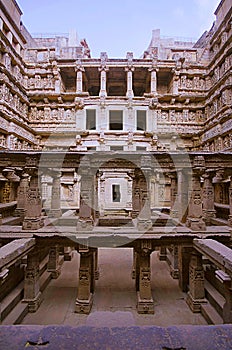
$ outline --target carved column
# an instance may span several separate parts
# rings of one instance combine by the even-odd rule
[[[94,273],[94,251],[89,249],[86,247],[79,247],[80,258],[79,279],[78,292],[76,301],[76,305],[75,312],[80,313],[89,314],[93,303],[94,283],[95,276]]]
[[[76,74],[77,72],[76,79],[76,93],[78,94],[82,94],[83,90],[83,76],[84,68],[80,65],[79,64],[76,68]]]
[[[53,217],[57,218],[63,215],[62,214],[62,213],[60,205],[61,203],[60,195],[61,183],[60,185],[61,172],[55,172],[50,175],[53,177],[52,189],[51,202],[51,208],[48,215],[49,217]]]
[[[204,281],[204,271],[202,261],[202,255],[195,251],[191,253],[191,258],[189,268],[189,292],[188,292],[186,301],[190,308],[193,312],[201,312],[201,304],[208,302],[205,298]]]
[[[103,67],[99,68],[100,72],[100,91],[99,95],[102,99],[103,98],[107,96],[106,83],[106,73],[108,69],[106,67]]]
[[[174,218],[178,218],[178,208],[177,193],[178,189],[177,188],[177,176],[174,174],[170,174],[167,176],[169,176],[171,180],[170,197],[170,216]]]
[[[73,251],[71,247],[64,247],[63,251],[64,255],[64,261],[71,261],[73,256]]]
[[[168,262],[170,266],[170,273],[173,279],[177,279],[179,278],[178,261],[178,247],[177,245],[173,245],[169,247]]]
[[[138,219],[138,225],[137,223],[138,230],[143,231],[149,230],[152,226],[151,215],[150,194],[150,189],[151,167],[151,160],[150,156],[142,156],[141,159],[141,169],[143,176],[143,177],[140,181],[140,186],[141,202],[140,204],[141,208],[140,213]]]
[[[189,205],[187,222],[187,226],[196,231],[201,229],[201,231],[206,229],[206,226],[202,218],[203,213],[202,212],[202,194],[200,180],[200,174],[197,172],[193,171],[192,178],[192,185],[189,190]]]
[[[54,279],[58,278],[58,275],[59,277],[61,271],[61,267],[59,263],[59,246],[57,245],[50,247],[49,252],[49,258],[47,266],[47,271],[50,272],[51,272],[51,277]]]
[[[29,188],[29,175],[25,173],[23,175],[22,173],[21,179],[17,192],[17,207],[14,213],[15,216],[19,216],[23,218],[25,217],[26,213],[26,207],[27,195]]]
[[[147,314],[154,314],[154,303],[152,295],[151,284],[150,256],[152,248],[150,241],[143,241],[141,244],[141,249],[137,253],[137,271],[136,275],[137,295],[137,309],[138,313]]]
[[[158,68],[152,68],[148,70],[152,71],[151,72],[151,93],[154,97],[155,96],[157,95],[157,76]]]
[[[86,167],[82,165],[81,174],[81,182],[80,195],[80,199],[79,218],[77,224],[77,229],[81,231],[85,230],[83,231],[92,230],[94,222],[92,213],[93,209],[93,205],[94,183],[94,177],[89,166],[89,164],[86,164]]]
[[[178,178],[177,183],[177,194],[178,198],[177,199],[177,205],[175,211],[176,213],[174,214],[178,215],[179,221],[181,222],[185,222],[186,218],[186,214],[188,203],[188,189],[187,174],[182,170],[178,170],[177,174]]]
[[[205,173],[203,176],[204,180],[203,189],[203,215],[206,225],[210,225],[211,223],[211,218],[217,217],[216,216],[216,211],[214,208],[214,187],[212,183],[212,178],[214,174],[212,173]]]
[[[182,291],[186,293],[187,293],[188,289],[189,281],[189,265],[191,257],[192,248],[180,246],[178,248],[178,261],[179,281],[179,286]]]
[[[228,223],[231,227],[232,225],[232,175],[230,179],[229,195],[229,201],[230,209]]]
[[[140,211],[140,188],[139,184],[140,180],[139,172],[135,170],[135,173],[133,177],[132,192],[132,218],[136,218],[139,215]]]
[[[129,66],[125,68],[125,70],[127,73],[127,88],[126,97],[130,99],[132,99],[134,97],[133,86],[133,75],[134,67],[130,66]]]
[[[27,257],[27,265],[25,270],[24,283],[24,297],[23,302],[29,303],[28,304],[28,308],[29,312],[35,312],[38,308],[42,300],[41,297],[40,287],[39,282],[39,254],[37,250],[34,250],[28,254]]]
[[[160,261],[166,261],[167,259],[167,250],[165,246],[161,246],[159,250],[158,256]]]
[[[44,224],[43,218],[41,216],[42,207],[42,203],[40,193],[39,184],[38,169],[36,168],[28,168],[27,171],[31,176],[29,188],[27,194],[26,205],[25,207],[26,211],[26,215],[24,219],[22,228],[26,230],[36,230],[42,227]]]
[[[179,74],[181,74],[177,71],[174,71],[173,82],[173,94],[178,94],[179,92]]]
[[[99,274],[98,261],[98,251],[97,247],[94,251],[94,274],[95,280],[98,280],[99,278],[100,272]]]

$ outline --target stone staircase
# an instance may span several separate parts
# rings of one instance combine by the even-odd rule
[[[225,298],[219,293],[215,287],[210,284],[206,279],[205,282],[205,294],[206,298],[209,302],[205,304],[202,304],[201,308],[201,312],[204,317],[208,323],[209,324],[223,324],[222,314],[223,306],[225,302]]]
[[[1,305],[0,319],[2,325],[7,325],[20,324],[28,312],[28,308],[27,303],[22,302],[24,291],[24,281],[22,281],[1,301],[0,305]],[[47,286],[51,279],[51,273],[47,272],[47,268],[48,256],[40,263],[40,291],[43,292]],[[63,261],[63,257],[60,257],[60,265]]]

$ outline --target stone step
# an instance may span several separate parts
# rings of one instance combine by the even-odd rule
[[[1,302],[1,318],[2,320],[6,318],[7,316],[13,309],[23,297],[23,291],[24,283],[23,281],[17,285],[17,287],[12,290]]]
[[[26,316],[28,312],[28,308],[27,303],[19,302],[14,308],[7,316],[2,322],[2,325],[7,325],[20,324],[25,316]]]
[[[206,280],[204,281],[206,298],[213,307],[222,318],[223,306],[225,303],[225,298],[219,293],[217,289],[213,286]]]
[[[2,225],[11,225],[15,226],[16,225],[20,225],[22,221],[23,220],[19,217],[9,216],[10,217],[3,218],[2,221]]]
[[[219,324],[223,324],[223,319],[221,317],[213,307],[211,304],[207,303],[201,305],[201,313],[209,325],[210,324],[215,325]]]

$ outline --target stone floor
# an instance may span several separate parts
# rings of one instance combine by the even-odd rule
[[[203,317],[199,314],[193,314],[188,307],[185,301],[186,294],[182,293],[178,286],[178,281],[172,279],[169,273],[169,268],[166,262],[158,261],[157,252],[154,252],[151,257],[152,275],[152,284],[153,296],[155,304],[155,315],[139,315],[136,311],[136,294],[134,285],[134,281],[131,277],[133,251],[129,248],[119,248],[113,249],[101,248],[99,251],[99,265],[100,277],[96,284],[96,288],[92,310],[89,315],[83,315],[74,313],[75,305],[75,300],[77,291],[79,259],[79,255],[75,252],[74,256],[71,262],[65,262],[62,267],[62,272],[57,280],[52,280],[44,293],[44,300],[39,309],[36,313],[27,315],[21,324],[41,324],[45,325],[54,324],[59,324],[75,326],[85,325],[90,326],[105,326],[110,327],[119,326],[123,327],[136,325],[140,326],[145,325],[150,325],[165,326],[186,324],[199,325],[203,325],[207,324]]]

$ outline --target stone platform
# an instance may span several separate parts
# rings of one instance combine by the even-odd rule
[[[38,349],[42,348],[50,350],[80,349],[103,350],[114,350],[118,349],[137,350],[172,350],[227,350],[232,349],[232,325],[223,325],[219,326],[184,326],[163,328],[159,327],[152,327],[108,328],[82,327],[75,328],[67,326],[2,326],[0,329],[0,346],[1,350],[30,349]]]

